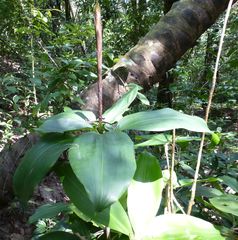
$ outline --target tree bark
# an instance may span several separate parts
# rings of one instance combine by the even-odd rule
[[[71,19],[70,9],[71,10],[70,4],[70,0],[65,0],[65,17],[66,21],[70,21]]]
[[[164,107],[168,107],[172,108],[173,96],[172,92],[170,90],[170,84],[174,83],[175,79],[173,74],[169,72],[167,72],[159,79],[161,79],[158,87],[157,96],[157,105],[159,108]],[[173,4],[179,0],[164,0],[164,11],[163,9],[164,15],[168,12],[169,12],[172,7]]]
[[[228,4],[229,0],[182,0],[174,3],[170,11],[164,16],[160,20],[148,33],[145,37],[140,40],[137,45],[133,48],[123,57],[120,60],[111,70],[107,72],[103,81],[103,102],[104,110],[111,106],[115,101],[119,99],[122,94],[126,92],[125,85],[127,83],[137,83],[147,90],[153,86],[153,84],[158,83],[165,72],[167,72],[186,51],[196,44],[196,40],[209,28],[226,8]],[[81,108],[87,109],[97,113],[98,103],[97,94],[97,84],[93,84],[80,95],[85,104]]]
[[[185,52],[194,45],[196,41],[203,32],[214,23],[217,18],[225,9],[229,0],[182,0],[175,3],[170,11],[162,18],[158,24],[154,26],[148,34],[138,42],[138,44],[127,53],[105,76],[103,83],[103,102],[104,110],[112,105],[122,94],[126,92],[125,84],[133,82],[139,84],[146,90],[159,81],[166,71],[168,71]],[[2,202],[8,202],[12,196],[12,176],[21,158],[27,149],[31,147],[35,140],[35,136],[29,135],[19,141],[10,149],[6,149],[0,153],[0,207]],[[82,108],[90,110],[97,114],[98,110],[97,88],[97,83],[91,85],[88,89],[81,94],[82,99],[84,100],[85,104]]]

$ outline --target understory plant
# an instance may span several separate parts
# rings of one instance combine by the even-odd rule
[[[224,239],[212,224],[201,219],[183,214],[175,214],[176,211],[171,211],[167,214],[157,216],[164,190],[171,182],[163,175],[158,160],[150,152],[142,151],[138,147],[143,145],[142,143],[135,145],[128,134],[132,131],[136,131],[142,134],[143,131],[162,132],[182,128],[190,131],[211,133],[205,121],[199,117],[187,115],[169,108],[151,111],[139,112],[123,116],[136,97],[142,98],[139,85],[131,85],[129,91],[117,102],[103,114],[103,121],[99,122],[93,112],[67,109],[63,113],[50,117],[36,130],[40,136],[40,141],[27,151],[16,171],[14,177],[14,191],[24,206],[30,198],[36,186],[50,170],[54,169],[60,177],[65,192],[71,201],[67,204],[57,203],[51,206],[41,207],[30,219],[31,223],[41,218],[54,215],[62,211],[71,209],[82,221],[90,222],[99,227],[107,227],[114,231],[125,235],[132,239],[202,239],[206,238],[213,239]],[[59,236],[59,231],[47,233],[42,239],[51,239],[54,235]],[[81,239],[71,231],[63,234],[59,239],[68,235],[74,239]],[[59,160],[63,152],[67,152],[67,161]],[[171,142],[169,137],[163,144]],[[146,140],[144,147],[150,145]]]

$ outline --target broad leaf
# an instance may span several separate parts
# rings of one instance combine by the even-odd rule
[[[31,224],[41,219],[50,218],[57,216],[59,213],[64,212],[70,212],[71,210],[71,208],[69,204],[68,203],[64,203],[60,202],[60,203],[47,204],[43,205],[38,208],[37,209],[34,214],[30,217],[28,222]]]
[[[129,107],[136,97],[138,93],[139,87],[140,86],[134,85],[132,89],[131,89],[126,93],[110,108],[103,114],[103,120],[108,123],[113,123],[121,119],[123,114],[127,111]]]
[[[66,169],[66,174],[65,178],[63,182],[64,189],[67,195],[77,208],[81,212],[75,211],[75,213],[85,221],[93,221],[99,224],[109,227],[114,230],[124,234],[129,235],[133,232],[132,231],[128,217],[125,211],[119,202],[114,203],[110,207],[106,209],[101,212],[95,212],[95,208],[89,199],[85,190],[83,186],[79,181],[71,169]]]
[[[80,181],[77,178],[70,167],[71,166],[67,166],[66,168],[65,166],[65,176],[63,180],[63,184],[64,190],[71,201],[83,214],[89,218],[92,218],[95,214],[95,209],[93,205],[89,199],[84,187]]]
[[[172,141],[172,137],[171,135],[161,134],[156,134],[152,136],[147,141],[140,143],[136,144],[135,147],[144,147],[148,146],[163,145]]]
[[[238,193],[238,182],[235,178],[225,175],[218,178],[221,179],[224,184],[230,187],[236,192]]]
[[[136,113],[128,115],[122,118],[118,123],[117,128],[121,130],[128,130],[151,131],[165,131],[175,129],[186,129],[190,131],[201,132],[211,132],[208,127],[205,121],[201,118],[195,116],[191,116],[174,110],[172,109],[166,108],[160,110],[141,112]]]
[[[95,216],[94,221],[97,223],[104,223],[104,225],[109,227],[110,229],[115,230],[128,236],[131,236],[133,232],[131,226],[128,216],[124,209],[120,203],[121,202],[115,202],[108,208],[99,213]],[[105,224],[107,219],[107,217],[109,214],[109,223],[107,224]]]
[[[160,134],[144,135],[138,136],[136,137],[142,140],[143,139],[147,139],[147,141],[142,142],[135,145],[135,147],[144,147],[149,146],[164,145],[167,143],[172,142],[172,135],[162,133]],[[178,143],[180,145],[193,141],[199,141],[202,139],[198,137],[184,136],[176,136],[176,143]]]
[[[202,196],[208,198],[209,198],[220,196],[224,194],[219,190],[218,189],[209,187],[201,186],[198,185],[197,188],[196,192],[196,196]]]
[[[44,235],[38,238],[40,240],[79,240],[82,239],[77,236],[72,234],[72,233],[61,231],[53,231],[55,232],[51,232]]]
[[[185,178],[187,179],[180,179],[179,181],[179,185],[182,187],[186,187],[192,185],[194,180],[192,179],[191,179]],[[211,183],[218,182],[219,180],[219,178],[211,177],[206,179],[204,179],[206,178],[197,180],[198,183]]]
[[[94,132],[91,132],[80,135],[75,141],[74,146],[69,149],[69,158],[72,169],[77,177],[83,185],[90,199],[96,210],[100,211],[109,206],[114,202],[116,202],[126,190],[133,177],[136,168],[133,143],[125,133],[117,132],[110,132],[103,134],[99,134]]]
[[[68,131],[78,130],[88,128],[92,128],[92,124],[91,126],[88,121],[85,120],[86,117],[83,118],[78,115],[82,114],[84,115],[84,114],[79,112],[77,115],[77,111],[68,111],[61,113],[51,117],[46,120],[45,121],[37,130],[40,132],[45,133],[55,132],[56,133],[62,133]]]
[[[209,200],[214,207],[223,212],[232,214],[236,216],[238,216],[238,196],[229,194],[230,195],[226,194],[228,195],[224,195],[213,198],[210,198]]]
[[[130,185],[128,189],[127,204],[129,217],[136,236],[140,236],[140,234],[146,226],[156,215],[160,206],[161,199],[164,186],[161,169],[156,158],[152,155],[147,152],[140,154],[137,162],[137,168],[136,173],[134,179]]]
[[[81,117],[85,120],[90,122],[94,122],[96,121],[96,117],[94,113],[92,111],[82,110],[73,110],[69,108],[65,109],[64,108],[64,112],[73,112],[80,116]]]
[[[226,238],[221,236],[219,231],[210,223],[201,219],[192,216],[179,214],[168,214],[166,215],[161,215],[155,218],[145,230],[144,228],[144,232],[141,237],[142,240],[156,240],[154,239],[162,240],[166,240],[170,239],[177,240],[202,240],[206,239],[213,240],[221,240]]]
[[[62,137],[57,136],[53,134],[51,137],[47,136],[44,137],[36,144],[29,150],[26,153],[18,167],[14,175],[13,181],[13,185],[15,193],[20,199],[24,205],[28,201],[31,196],[33,192],[35,187],[55,164],[59,157],[65,150],[71,146],[72,140],[73,139]]]

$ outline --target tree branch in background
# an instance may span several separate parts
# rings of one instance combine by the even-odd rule
[[[161,76],[167,71],[174,66],[174,65],[188,49],[195,45],[197,40],[205,30],[212,25],[219,16],[226,8],[229,0],[217,1],[208,0],[200,1],[185,0],[174,3],[171,10],[150,30],[146,36],[139,41],[137,45],[133,48],[115,65],[112,68],[107,74],[103,80],[103,106],[105,110],[112,105],[126,91],[123,84],[133,82],[139,84],[146,90],[147,90],[160,81]],[[90,110],[97,114],[98,112],[98,103],[97,90],[97,84],[93,84],[81,94],[81,97],[86,104],[81,108]]]

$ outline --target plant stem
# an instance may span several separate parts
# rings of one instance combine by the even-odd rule
[[[206,109],[205,120],[207,123],[209,115],[211,107],[213,97],[216,85],[217,80],[217,76],[220,58],[221,56],[222,48],[224,40],[226,28],[232,5],[233,1],[234,0],[230,0],[227,9],[226,15],[225,17],[222,31],[218,50],[215,67],[212,81],[212,85],[209,94],[208,104]],[[201,164],[202,154],[204,143],[205,137],[205,133],[203,133],[201,139],[200,146],[198,154],[197,163],[194,177],[193,184],[191,190],[191,196],[188,207],[187,214],[190,215],[194,204],[194,200],[195,198],[197,181],[199,173],[200,166]]]
[[[171,206],[170,202],[171,204],[170,193],[170,184],[168,184],[166,188],[166,202],[167,210],[166,208],[165,213],[171,213]],[[170,170],[169,155],[168,151],[169,152],[168,144],[165,144],[164,146],[165,154],[167,165],[168,170]]]
[[[33,32],[31,36],[31,42],[30,40],[31,46],[31,55],[32,71],[32,78],[33,82],[32,80],[33,90],[34,102],[36,106],[38,104],[36,92],[36,87],[34,81],[33,83],[35,76],[35,63],[34,52],[33,39],[34,41]]]
[[[176,134],[175,129],[173,129],[172,142],[172,150],[171,159],[170,176],[169,184],[170,186],[170,194],[169,192],[170,198],[169,198],[170,200],[171,210],[172,214],[174,211],[173,202],[174,198],[173,191],[173,176],[175,161],[175,140]]]
[[[101,14],[101,10],[99,4],[97,0],[95,7],[95,21],[96,39],[97,58],[97,65],[98,83],[98,111],[99,125],[103,124],[102,123],[102,82],[102,33]]]
[[[53,64],[54,66],[58,68],[59,66],[58,65],[47,50],[48,49],[43,48],[45,47],[43,46],[41,41],[39,39],[37,42],[40,47],[41,47],[44,52],[49,58]]]

